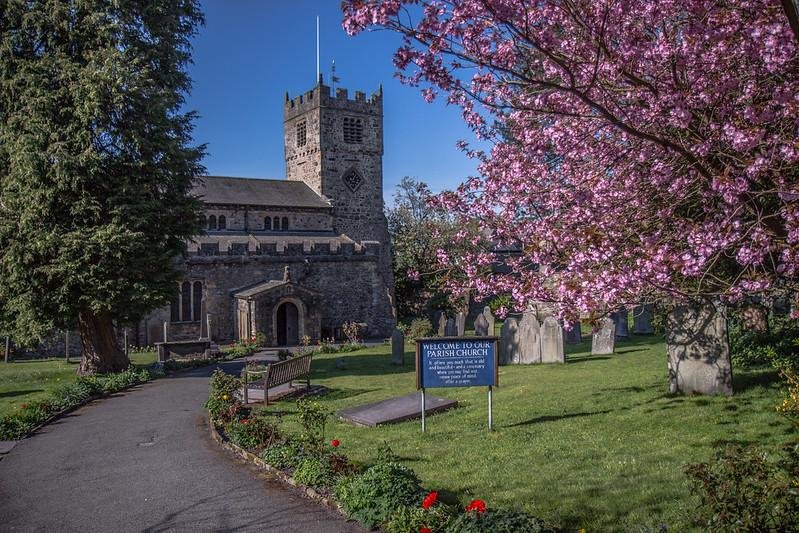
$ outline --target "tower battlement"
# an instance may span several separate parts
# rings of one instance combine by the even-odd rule
[[[354,91],[354,98],[350,99],[347,88],[337,88],[334,96],[329,86],[323,84],[320,78],[320,83],[312,89],[298,96],[291,98],[288,92],[286,92],[284,107],[284,120],[290,120],[318,107],[328,107],[356,113],[372,115],[382,115],[382,84],[377,91],[367,98],[363,91]]]

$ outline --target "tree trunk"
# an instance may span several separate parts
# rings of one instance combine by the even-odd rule
[[[111,316],[107,313],[97,314],[89,312],[81,312],[79,316],[79,330],[83,354],[78,372],[83,375],[90,374],[119,372],[128,368],[130,364],[129,360],[118,344]]]

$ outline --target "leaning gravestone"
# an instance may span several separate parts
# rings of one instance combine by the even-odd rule
[[[499,364],[505,365],[514,363],[518,356],[519,346],[519,328],[517,319],[513,318],[506,318],[500,330],[500,353]]]
[[[726,311],[721,305],[707,304],[677,306],[667,317],[666,340],[668,354],[669,388],[671,393],[727,394],[732,395],[732,377]]]
[[[475,332],[475,336],[481,337],[482,336],[489,336],[488,329],[488,322],[483,314],[479,314],[475,320],[474,324]]]
[[[444,336],[446,331],[447,317],[445,313],[439,312],[437,323],[438,328],[437,331],[438,336]]]
[[[535,311],[527,311],[523,313],[522,318],[519,323],[519,335],[520,339],[519,344],[518,358],[515,362],[519,364],[532,364],[541,363],[541,347],[540,326]]]
[[[483,310],[483,315],[487,321],[488,325],[487,330],[489,336],[495,336],[495,318],[493,315],[489,306],[485,306]]]
[[[599,329],[593,333],[591,354],[596,355],[613,354],[615,349],[615,331],[616,323],[611,317],[604,317],[599,322]]]
[[[567,330],[564,329],[565,342],[569,344],[578,344],[582,341],[581,324],[579,320],[571,322],[571,328]]]
[[[457,336],[457,328],[455,320],[453,318],[449,318],[446,323],[445,328],[444,335],[448,337],[453,336]]]
[[[466,314],[462,311],[457,313],[455,321],[456,321],[456,328],[458,336],[465,336]]]
[[[404,365],[405,340],[404,335],[399,329],[395,329],[392,335],[391,339],[392,355],[391,364],[400,366]]]
[[[616,325],[615,334],[616,340],[629,340],[628,317],[628,312],[626,308],[622,308],[610,315],[614,318]]]
[[[541,328],[541,363],[565,363],[563,330],[557,320],[554,316],[549,316],[545,318]]]
[[[640,335],[650,335],[654,333],[654,329],[652,325],[653,312],[653,308],[652,304],[646,304],[642,305],[636,306],[633,309],[633,333]]]

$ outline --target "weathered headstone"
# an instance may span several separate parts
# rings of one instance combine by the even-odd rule
[[[541,329],[541,363],[565,363],[564,341],[563,336],[563,330],[557,320],[554,316],[549,316],[544,319]]]
[[[488,322],[482,313],[476,317],[474,324],[475,332],[475,336],[481,337],[482,336],[488,336]]]
[[[613,354],[615,349],[615,335],[616,323],[611,317],[604,317],[599,322],[599,329],[594,332],[592,338],[592,347],[591,354],[596,355]]]
[[[519,345],[518,358],[514,362],[520,364],[535,364],[541,362],[541,347],[540,326],[535,311],[526,311],[519,322],[519,334],[520,340]]]
[[[485,306],[482,315],[486,318],[488,325],[487,327],[488,335],[491,336],[495,335],[495,318],[493,315],[489,306]]]
[[[654,329],[652,325],[653,312],[653,308],[652,304],[646,304],[642,305],[636,306],[633,309],[633,333],[639,335],[650,335],[654,333]]]
[[[611,314],[616,324],[615,333],[616,340],[629,340],[628,317],[628,312],[626,308],[622,308]]]
[[[571,322],[571,328],[567,330],[564,327],[564,332],[565,342],[569,344],[577,344],[582,342],[581,324],[579,320]]]
[[[449,337],[450,336],[457,336],[457,328],[455,319],[449,318],[446,322],[445,330],[444,335]]]
[[[444,336],[446,333],[447,317],[445,313],[439,311],[439,315],[437,321],[437,327],[438,325],[437,334],[439,336]]]
[[[462,311],[457,313],[457,314],[455,319],[456,323],[457,336],[464,336],[465,334],[466,317],[466,313]]]
[[[392,353],[391,364],[400,366],[404,365],[405,341],[403,332],[398,329],[395,329],[392,335],[391,340]]]
[[[732,374],[726,312],[721,305],[703,304],[678,306],[667,316],[666,333],[666,340],[668,355],[669,387],[670,393],[728,394],[732,394]]]
[[[500,355],[499,364],[504,365],[514,363],[518,356],[520,338],[519,337],[519,326],[516,318],[506,318],[500,330]]]
[[[751,305],[742,309],[740,317],[741,317],[741,325],[743,330],[747,331],[764,332],[768,332],[768,313],[765,307],[758,305]]]

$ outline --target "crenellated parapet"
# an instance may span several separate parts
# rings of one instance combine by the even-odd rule
[[[361,91],[354,91],[354,98],[350,99],[348,90],[344,88],[337,88],[333,96],[330,87],[321,83],[312,89],[298,96],[291,98],[286,91],[284,107],[284,120],[287,121],[304,114],[315,108],[322,107],[333,108],[350,112],[371,115],[382,116],[383,91],[381,85],[377,92],[368,97]]]
[[[319,242],[313,241],[295,241],[261,242],[253,237],[237,241],[230,239],[219,241],[207,239],[202,242],[193,242],[187,251],[187,257],[190,262],[200,260],[213,260],[217,258],[234,258],[238,260],[264,258],[274,258],[275,260],[302,259],[312,260],[325,257],[338,258],[377,258],[381,255],[383,246],[378,241],[369,241],[355,242],[343,240],[331,239]]]

